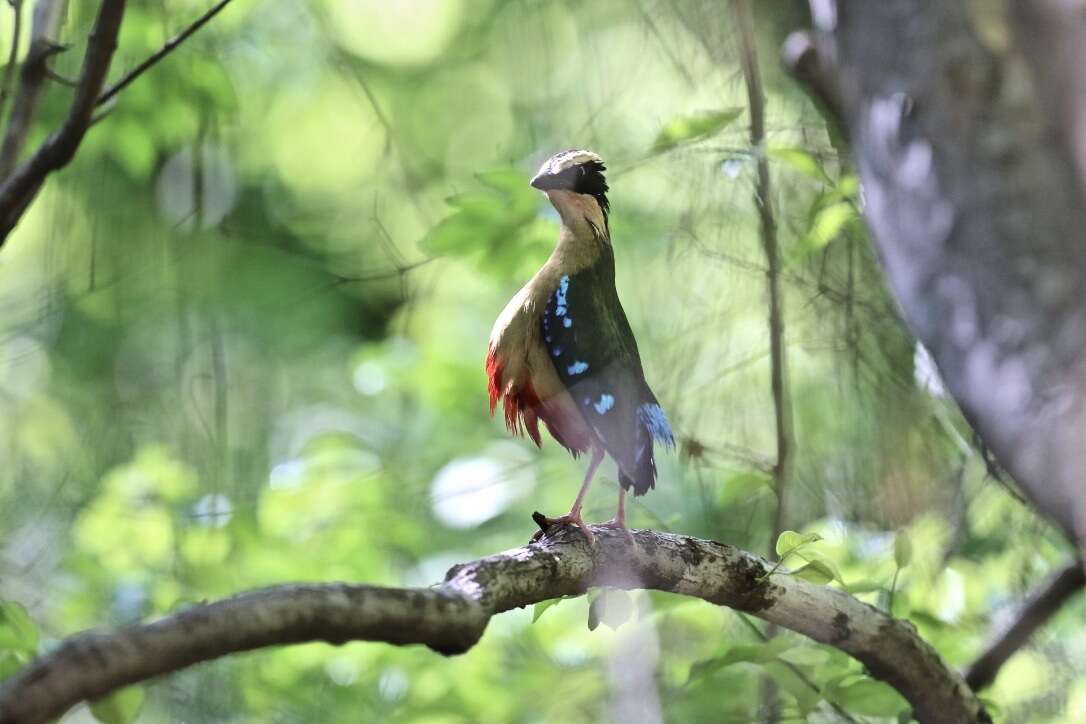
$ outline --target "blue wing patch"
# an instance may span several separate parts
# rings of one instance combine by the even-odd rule
[[[644,403],[638,409],[638,418],[655,440],[659,441],[669,447],[674,447],[674,436],[669,422],[661,406],[655,403]]]

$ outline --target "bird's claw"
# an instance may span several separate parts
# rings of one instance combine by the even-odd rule
[[[635,541],[632,531],[627,527],[624,519],[616,518],[612,518],[611,520],[598,524],[599,527],[603,527],[615,529],[621,531],[623,534],[632,545]]]
[[[551,527],[558,525],[573,525],[577,527],[585,538],[589,545],[594,545],[594,536],[591,530],[581,517],[579,513],[571,513],[555,518],[549,518],[537,512],[534,512],[532,518],[540,528],[532,537],[531,542],[535,542],[543,538]]]

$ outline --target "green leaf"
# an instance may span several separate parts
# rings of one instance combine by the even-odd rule
[[[38,628],[22,605],[13,601],[0,601],[0,649],[7,649],[32,654],[37,652],[39,637]]]
[[[792,641],[784,637],[776,637],[766,642],[755,644],[731,646],[723,655],[695,662],[691,667],[686,684],[695,682],[710,675],[723,668],[739,663],[765,664],[775,660],[783,653],[794,647]]]
[[[840,178],[836,186],[835,192],[839,198],[854,198],[859,191],[859,180],[857,176],[849,174]]]
[[[869,580],[861,580],[844,586],[845,590],[849,593],[854,595],[864,593],[868,593],[881,590],[885,587],[877,582]]]
[[[533,624],[550,608],[561,602],[562,598],[555,598],[542,601],[534,605],[533,608],[532,622]]]
[[[899,693],[887,684],[868,678],[843,686],[835,688],[830,695],[834,702],[851,713],[863,716],[884,717],[895,717],[901,712],[909,709],[909,704]]]
[[[25,655],[21,655],[17,652],[8,650],[9,651],[0,651],[0,682],[17,672],[26,664],[29,657]]]
[[[992,699],[985,697],[978,697],[978,700],[993,721],[998,721],[1003,720],[1001,707],[997,702]]]
[[[681,143],[704,139],[718,132],[741,116],[744,109],[738,108],[732,108],[691,116],[680,117],[667,122],[657,136],[652,147],[652,151],[657,153],[670,150]]]
[[[790,572],[792,576],[818,584],[823,585],[828,583],[835,579],[834,571],[830,568],[820,561],[811,561],[796,569]]]
[[[834,562],[824,555],[816,551],[803,550],[798,552],[799,556],[809,563],[814,563],[821,567],[824,571],[828,571],[831,575],[831,580],[836,580],[844,584],[844,582]]]
[[[796,700],[801,712],[805,716],[811,712],[822,699],[822,695],[818,690],[813,688],[799,675],[791,668],[779,662],[770,662],[765,665],[765,670],[776,683],[785,691],[792,695]]]
[[[805,645],[807,646],[797,646],[783,653],[780,658],[798,666],[820,667],[826,665],[830,660],[830,655],[825,649],[815,646]]]
[[[775,147],[768,150],[769,157],[804,175],[823,181],[830,181],[818,160],[812,154],[799,148],[781,147]]]
[[[910,564],[912,557],[912,548],[911,543],[905,531],[899,531],[895,537],[894,546],[894,559],[898,568],[905,568]]]
[[[841,201],[827,206],[819,210],[816,214],[804,242],[807,249],[814,251],[821,249],[837,238],[846,225],[857,218],[856,210],[850,202]]]
[[[745,471],[728,478],[721,487],[720,502],[724,505],[747,499],[760,492],[773,490],[773,478],[765,473],[754,471]]]
[[[129,724],[134,721],[144,701],[144,691],[141,687],[131,686],[119,690],[108,696],[90,703],[90,710],[94,717],[103,724]]]
[[[606,589],[590,600],[588,628],[593,631],[602,623],[615,630],[629,619],[634,609],[632,599],[627,591],[619,589]]]
[[[803,546],[823,539],[818,533],[811,533],[801,534],[795,531],[787,530],[781,533],[776,542],[775,551],[781,559]]]

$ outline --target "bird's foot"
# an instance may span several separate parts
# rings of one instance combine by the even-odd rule
[[[581,517],[579,511],[575,513],[572,511],[568,514],[555,518],[551,518],[544,516],[538,512],[533,513],[532,518],[540,528],[531,539],[531,542],[535,542],[543,538],[552,526],[572,524],[576,526],[584,536],[589,545],[594,544],[594,535],[588,526]]]
[[[617,517],[597,525],[600,527],[612,528],[621,531],[631,544],[635,542],[632,531],[627,526],[624,517],[621,518]]]

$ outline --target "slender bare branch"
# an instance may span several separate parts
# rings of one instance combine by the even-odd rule
[[[128,72],[117,81],[101,92],[96,102],[99,106],[106,103],[126,87],[169,54],[188,38],[200,29],[229,4],[233,0],[220,0],[183,30],[168,40],[161,49],[157,51]]]
[[[89,40],[78,85],[66,118],[61,127],[47,138],[34,154],[20,165],[0,182],[0,244],[6,238],[37,193],[48,174],[66,165],[75,154],[91,122],[93,112],[111,63],[126,5],[126,0],[102,0]]]
[[[20,72],[19,83],[0,149],[0,179],[5,178],[15,166],[26,142],[35,112],[47,79],[46,66],[48,58],[61,49],[56,40],[61,19],[65,13],[67,0],[39,0],[35,6],[32,20],[30,44]]]
[[[757,174],[753,200],[758,211],[760,238],[766,263],[766,281],[769,300],[768,327],[769,336],[771,389],[774,407],[776,442],[776,460],[773,470],[776,498],[776,508],[770,542],[770,557],[775,558],[775,541],[787,527],[789,483],[791,477],[794,445],[791,402],[787,389],[787,378],[781,282],[780,248],[772,202],[772,185],[765,145],[765,99],[757,51],[750,0],[733,0],[733,12],[736,22],[740,63],[747,92],[750,118],[750,143],[756,154]],[[779,721],[779,703],[775,681],[767,677],[764,684],[763,697],[766,703],[765,721],[771,724]],[[767,634],[772,637],[776,631],[771,626]]]
[[[10,53],[3,77],[0,81],[0,125],[4,116],[7,101],[10,96],[15,77],[22,29],[22,0],[8,0],[13,16],[13,23]]]
[[[1034,593],[1011,625],[997,637],[969,667],[965,675],[966,681],[973,690],[979,691],[992,683],[1004,663],[1025,644],[1037,629],[1043,625],[1066,604],[1068,600],[1086,585],[1083,563],[1076,560],[1056,575]]]
[[[770,340],[771,388],[774,403],[777,458],[774,473],[778,501],[773,540],[785,529],[787,518],[787,488],[793,465],[794,445],[791,402],[787,389],[787,362],[785,352],[780,251],[775,214],[772,205],[772,186],[768,160],[765,150],[765,100],[754,35],[753,20],[749,0],[734,0],[733,5],[738,27],[741,66],[747,90],[750,119],[750,141],[757,154],[757,174],[754,201],[759,216],[761,241],[766,262],[767,290],[769,298],[768,328]]]
[[[478,642],[491,616],[562,595],[579,594],[594,586],[655,589],[691,596],[749,613],[845,651],[906,696],[920,722],[988,722],[988,717],[959,674],[948,667],[912,627],[837,589],[819,586],[782,573],[763,579],[770,566],[767,560],[722,543],[645,530],[632,530],[632,538],[610,527],[593,527],[597,543],[589,547],[575,527],[555,527],[539,542],[451,568],[442,584],[420,589],[386,588],[356,584],[284,585],[248,592],[227,600],[192,607],[153,622],[114,631],[98,630],[73,636],[0,685],[0,724],[33,724],[55,718],[80,701],[100,697],[120,687],[240,651],[290,643],[324,641],[336,644],[357,640],[424,645],[445,655],[465,652]]]

